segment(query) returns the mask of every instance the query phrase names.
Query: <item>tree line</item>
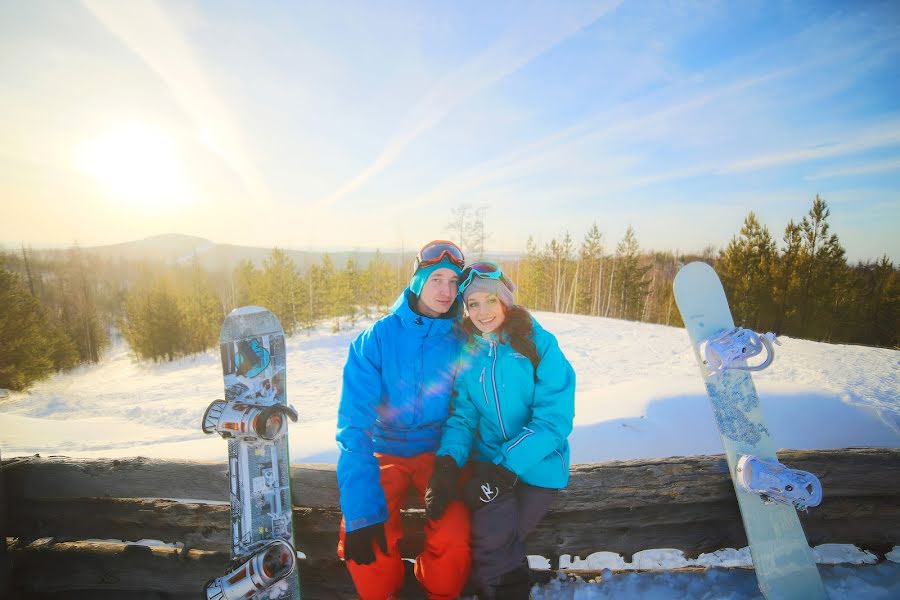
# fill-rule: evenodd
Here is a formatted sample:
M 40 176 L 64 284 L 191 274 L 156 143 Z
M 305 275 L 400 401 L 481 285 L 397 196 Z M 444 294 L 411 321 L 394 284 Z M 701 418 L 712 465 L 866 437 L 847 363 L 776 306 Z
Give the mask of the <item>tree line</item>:
M 278 316 L 288 336 L 326 323 L 334 332 L 353 325 L 359 318 L 383 315 L 408 283 L 412 261 L 377 251 L 365 266 L 352 256 L 339 266 L 327 254 L 303 271 L 285 251 L 275 248 L 259 266 L 245 259 L 229 272 L 206 271 L 197 260 L 174 264 L 101 258 L 75 246 L 65 251 L 28 251 L 0 253 L 0 388 L 22 390 L 39 378 L 81 364 L 99 361 L 112 336 L 122 335 L 138 359 L 160 362 L 214 348 L 223 317 L 235 307 L 254 304 L 267 307 Z M 807 215 L 786 225 L 780 245 L 751 211 L 726 248 L 718 252 L 709 247 L 693 255 L 642 251 L 635 230 L 630 226 L 621 240 L 608 248 L 596 222 L 578 245 L 568 233 L 539 247 L 531 237 L 521 258 L 499 262 L 517 284 L 517 301 L 532 310 L 588 315 L 682 326 L 671 285 L 682 263 L 700 259 L 714 265 L 722 280 L 737 324 L 758 330 L 823 341 L 900 347 L 900 282 L 897 270 L 888 258 L 849 265 L 837 235 L 829 231 L 827 202 L 817 196 Z M 461 205 L 452 211 L 448 236 L 460 242 L 471 261 L 484 257 L 485 210 Z
M 897 348 L 900 344 L 900 277 L 889 257 L 849 265 L 837 234 L 830 232 L 830 211 L 825 200 L 816 195 L 809 212 L 798 221 L 791 220 L 784 229 L 781 248 L 767 228 L 761 225 L 753 212 L 748 214 L 739 233 L 718 253 L 711 247 L 696 255 L 641 251 L 634 229 L 630 227 L 614 249 L 607 250 L 598 226 L 594 224 L 577 247 L 569 233 L 538 248 L 530 237 L 523 258 L 505 265 L 518 285 L 518 301 L 535 310 L 600 316 L 679 326 L 684 326 L 674 301 L 672 284 L 680 266 L 695 259 L 711 263 L 721 278 L 736 324 L 759 331 L 772 331 L 794 337 L 837 343 L 855 343 Z
M 109 341 L 107 324 L 101 317 L 104 307 L 95 273 L 89 266 L 85 255 L 77 246 L 52 259 L 31 256 L 23 250 L 21 255 L 0 253 L 0 388 L 23 390 L 32 382 L 60 370 L 65 370 L 86 362 L 98 362 Z
M 352 326 L 359 317 L 385 313 L 409 279 L 410 264 L 399 265 L 378 250 L 363 268 L 354 257 L 339 268 L 327 253 L 303 273 L 285 251 L 275 248 L 259 267 L 246 259 L 229 272 L 208 272 L 196 260 L 174 264 L 98 257 L 76 246 L 66 251 L 40 251 L 0 252 L 0 389 L 22 390 L 43 377 L 82 364 L 98 362 L 114 336 L 122 335 L 138 360 L 167 361 L 215 347 L 224 316 L 236 307 L 253 304 L 269 307 L 279 318 L 288 335 L 326 323 L 335 331 Z

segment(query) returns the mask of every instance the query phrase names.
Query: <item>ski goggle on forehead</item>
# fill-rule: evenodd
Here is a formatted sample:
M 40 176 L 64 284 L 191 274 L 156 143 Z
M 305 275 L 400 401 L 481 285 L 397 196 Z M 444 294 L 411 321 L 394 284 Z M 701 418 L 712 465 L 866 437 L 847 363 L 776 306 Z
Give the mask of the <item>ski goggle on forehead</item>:
M 452 242 L 444 240 L 435 240 L 422 248 L 417 256 L 415 263 L 415 269 L 422 267 L 426 267 L 437 264 L 442 261 L 445 257 L 454 265 L 461 269 L 464 267 L 464 257 L 460 248 Z
M 459 285 L 459 292 L 463 293 L 467 287 L 471 284 L 475 277 L 486 279 L 498 280 L 506 286 L 510 291 L 514 291 L 515 287 L 502 271 L 498 264 L 488 261 L 483 261 L 472 264 L 464 270 L 461 276 L 461 282 Z

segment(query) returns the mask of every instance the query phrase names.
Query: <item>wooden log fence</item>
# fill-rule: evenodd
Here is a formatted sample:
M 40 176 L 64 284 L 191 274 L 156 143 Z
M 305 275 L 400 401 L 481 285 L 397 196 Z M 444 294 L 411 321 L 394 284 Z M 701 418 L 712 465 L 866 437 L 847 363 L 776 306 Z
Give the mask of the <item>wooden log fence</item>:
M 5 556 L 12 567 L 4 589 L 11 598 L 66 600 L 81 598 L 196 598 L 203 581 L 220 573 L 228 558 L 229 531 L 227 464 L 143 459 L 79 460 L 62 457 L 31 457 L 7 460 L 0 472 L 0 526 L 5 522 L 8 550 Z M 574 465 L 570 484 L 528 542 L 529 553 L 548 557 L 554 567 L 562 554 L 586 556 L 599 550 L 619 553 L 629 560 L 634 552 L 651 548 L 677 548 L 690 557 L 728 547 L 739 548 L 747 545 L 724 456 L 693 456 Z M 883 556 L 900 538 L 900 449 L 853 448 L 821 451 L 783 451 L 778 454 L 783 463 L 818 474 L 826 491 L 822 505 L 800 516 L 810 544 L 850 543 Z M 300 564 L 305 598 L 353 598 L 352 584 L 335 552 L 340 522 L 339 498 L 333 465 L 291 465 L 296 545 L 307 556 Z M 421 548 L 424 517 L 420 502 L 414 499 L 404 513 L 404 555 L 413 557 Z M 92 540 L 147 540 L 184 544 L 182 548 L 137 546 L 125 543 L 98 543 Z

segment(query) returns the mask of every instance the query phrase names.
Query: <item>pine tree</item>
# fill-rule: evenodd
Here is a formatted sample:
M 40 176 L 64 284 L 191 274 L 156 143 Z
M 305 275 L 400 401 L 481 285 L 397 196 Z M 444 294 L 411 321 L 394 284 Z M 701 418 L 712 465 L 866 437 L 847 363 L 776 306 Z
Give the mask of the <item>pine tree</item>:
M 535 310 L 544 310 L 547 306 L 544 302 L 543 297 L 546 290 L 544 267 L 544 261 L 532 236 L 528 237 L 526 244 L 526 254 L 519 262 L 517 286 L 517 301 L 522 305 Z
M 750 328 L 757 330 L 770 327 L 774 319 L 774 306 L 772 297 L 773 275 L 777 254 L 775 243 L 766 227 L 762 226 L 751 210 L 744 222 L 739 236 L 734 237 L 721 255 L 717 264 L 719 274 L 726 292 L 735 320 Z
M 861 301 L 852 303 L 863 316 L 859 320 L 858 340 L 887 347 L 900 347 L 900 277 L 891 260 L 885 255 L 878 261 L 866 264 L 862 269 L 857 268 L 858 282 L 854 287 L 859 291 Z
M 861 262 L 847 271 L 847 278 L 844 285 L 845 302 L 842 306 L 838 321 L 841 326 L 834 335 L 832 341 L 837 342 L 860 342 L 895 348 L 900 346 L 900 278 L 892 262 L 886 255 L 877 261 Z
M 361 275 L 356 260 L 351 257 L 347 261 L 343 270 L 335 273 L 333 283 L 331 287 L 332 304 L 334 308 L 334 319 L 332 331 L 336 332 L 340 331 L 340 321 L 345 318 L 350 326 L 355 322 L 357 308 L 356 303 L 362 292 L 361 285 Z
M 103 350 L 109 343 L 108 333 L 98 312 L 96 300 L 96 291 L 97 285 L 94 272 L 86 268 L 84 254 L 77 245 L 65 252 L 62 258 L 50 264 L 48 282 L 40 286 L 41 300 L 45 307 L 52 312 L 76 347 L 80 362 L 88 362 L 95 363 L 99 361 Z
M 302 297 L 300 276 L 294 261 L 282 250 L 276 247 L 265 260 L 259 277 L 258 292 L 261 306 L 265 307 L 278 317 L 286 334 L 291 335 L 296 329 L 299 319 L 299 307 Z
M 216 345 L 220 328 L 225 315 L 221 304 L 214 293 L 207 274 L 195 259 L 192 266 L 183 273 L 183 281 L 178 294 L 178 308 L 181 315 L 183 330 L 181 334 L 180 352 L 187 354 L 202 352 Z
M 775 267 L 774 272 L 773 302 L 774 306 L 774 321 L 772 329 L 777 333 L 788 331 L 797 331 L 799 327 L 798 322 L 797 310 L 800 294 L 800 267 L 802 260 L 802 240 L 800 227 L 792 219 L 786 227 L 783 237 L 784 249 Z
M 74 367 L 78 361 L 77 349 L 59 325 L 48 316 L 39 301 L 28 291 L 19 276 L 0 268 L 0 357 L 0 388 L 19 391 L 27 389 L 32 383 L 48 376 L 55 371 Z
M 338 302 L 339 280 L 338 271 L 329 253 L 325 253 L 321 260 L 321 268 L 320 275 L 323 286 L 322 292 L 323 310 L 323 317 L 328 318 L 337 316 L 339 311 Z
M 830 214 L 827 203 L 817 195 L 809 212 L 800 223 L 801 240 L 800 293 L 800 329 L 803 335 L 812 339 L 829 340 L 833 328 L 835 315 L 841 300 L 839 287 L 844 278 L 847 267 L 844 250 L 835 234 L 829 235 L 829 225 L 826 220 Z
M 261 284 L 261 276 L 259 271 L 255 267 L 251 261 L 244 259 L 239 262 L 235 267 L 232 273 L 232 308 L 262 304 L 259 291 Z
M 334 272 L 334 266 L 330 257 L 327 253 L 323 258 L 321 264 L 315 264 L 311 266 L 307 279 L 307 296 L 309 309 L 308 316 L 310 326 L 332 315 L 330 303 L 331 299 L 330 294 Z
M 641 266 L 640 249 L 632 226 L 629 225 L 625 235 L 617 247 L 616 258 L 619 268 L 618 278 L 614 286 L 615 292 L 620 304 L 619 317 L 630 320 L 638 320 L 642 314 L 644 301 L 647 294 L 649 282 L 645 281 L 645 276 L 650 266 Z
M 576 300 L 575 313 L 594 315 L 599 314 L 599 300 L 602 293 L 602 287 L 600 283 L 600 278 L 602 274 L 602 264 L 603 254 L 602 235 L 595 221 L 585 236 L 579 252 L 580 271 L 580 280 L 578 288 L 578 296 Z
M 123 335 L 139 359 L 157 361 L 165 360 L 170 361 L 184 354 L 183 333 L 185 329 L 177 295 L 172 284 L 167 277 L 155 275 L 133 289 L 126 299 L 125 316 L 120 325 Z
M 367 310 L 369 306 L 374 307 L 378 314 L 385 314 L 400 291 L 394 283 L 393 268 L 381 254 L 380 250 L 376 250 L 375 255 L 366 267 L 364 279 L 365 283 L 362 297 Z

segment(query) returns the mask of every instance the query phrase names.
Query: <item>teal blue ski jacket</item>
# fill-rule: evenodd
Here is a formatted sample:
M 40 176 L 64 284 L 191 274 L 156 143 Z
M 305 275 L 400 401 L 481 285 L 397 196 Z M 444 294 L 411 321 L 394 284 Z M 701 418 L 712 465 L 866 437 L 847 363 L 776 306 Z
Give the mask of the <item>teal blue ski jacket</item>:
M 407 289 L 397 300 L 387 315 L 362 332 L 351 344 L 343 373 L 343 385 L 338 412 L 336 441 L 340 451 L 337 468 L 341 507 L 347 532 L 388 520 L 386 501 L 380 483 L 380 468 L 374 453 L 407 457 L 434 451 L 439 447 L 442 428 L 449 414 L 449 406 L 459 354 L 465 338 L 456 323 L 459 305 L 455 304 L 444 318 L 431 318 L 419 315 L 408 305 L 411 292 Z
M 536 372 L 530 360 L 492 333 L 484 337 L 476 335 L 462 350 L 455 386 L 457 395 L 452 404 L 452 413 L 445 426 L 437 455 L 451 455 L 460 466 L 466 462 L 474 446 L 474 459 L 500 465 L 517 474 L 522 481 L 531 485 L 548 488 L 564 488 L 569 480 L 569 447 L 567 439 L 573 427 L 574 409 L 575 372 L 558 345 L 556 338 L 534 321 L 534 340 L 540 358 Z

